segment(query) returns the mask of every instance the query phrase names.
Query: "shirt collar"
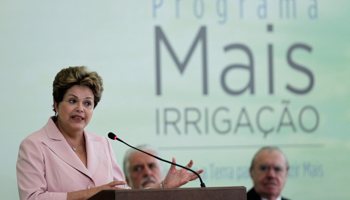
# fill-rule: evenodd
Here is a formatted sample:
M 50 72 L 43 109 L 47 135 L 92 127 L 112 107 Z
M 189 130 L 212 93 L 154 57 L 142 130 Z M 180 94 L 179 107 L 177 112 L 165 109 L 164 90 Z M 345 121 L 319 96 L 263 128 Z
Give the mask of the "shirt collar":
M 282 200 L 280 195 L 276 200 Z M 261 200 L 268 200 L 268 199 L 261 197 Z

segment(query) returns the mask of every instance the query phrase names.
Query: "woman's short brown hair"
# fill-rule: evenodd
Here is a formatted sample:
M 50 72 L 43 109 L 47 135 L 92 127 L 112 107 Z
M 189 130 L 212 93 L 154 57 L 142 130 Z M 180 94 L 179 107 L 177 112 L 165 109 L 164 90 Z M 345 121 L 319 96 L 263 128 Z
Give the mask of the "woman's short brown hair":
M 90 88 L 93 93 L 94 97 L 94 108 L 96 107 L 101 98 L 103 90 L 103 86 L 102 79 L 96 72 L 89 72 L 86 66 L 75 66 L 66 68 L 65 68 L 58 72 L 54 80 L 53 85 L 53 99 L 58 105 L 62 100 L 68 89 L 75 85 L 85 86 Z M 54 105 L 54 112 L 56 113 Z

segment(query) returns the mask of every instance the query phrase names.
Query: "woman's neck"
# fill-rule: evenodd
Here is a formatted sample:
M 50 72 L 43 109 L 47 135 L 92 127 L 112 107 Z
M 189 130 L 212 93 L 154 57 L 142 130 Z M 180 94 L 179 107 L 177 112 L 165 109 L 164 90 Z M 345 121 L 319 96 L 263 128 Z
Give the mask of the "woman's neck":
M 73 150 L 78 148 L 80 145 L 84 145 L 85 143 L 84 135 L 84 131 L 69 131 L 65 129 L 64 128 L 60 123 L 58 119 L 57 119 L 55 123 L 57 128 L 58 128 L 61 133 L 66 140 L 68 144 L 72 147 Z

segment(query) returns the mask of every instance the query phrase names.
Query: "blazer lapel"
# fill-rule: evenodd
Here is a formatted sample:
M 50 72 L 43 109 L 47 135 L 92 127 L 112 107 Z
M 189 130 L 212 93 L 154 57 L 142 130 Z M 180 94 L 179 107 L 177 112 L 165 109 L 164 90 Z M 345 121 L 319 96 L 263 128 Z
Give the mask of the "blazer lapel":
M 92 176 L 94 175 L 97 169 L 99 164 L 100 164 L 100 160 L 102 151 L 102 141 L 99 140 L 94 137 L 95 136 L 86 131 L 84 131 L 86 143 L 87 159 L 87 168 L 91 175 Z
M 87 176 L 92 179 L 92 177 L 90 173 L 84 165 L 79 158 L 74 152 L 58 129 L 54 123 L 51 118 L 50 118 L 48 123 L 44 127 L 46 132 L 49 139 L 48 140 L 44 140 L 43 143 L 51 149 L 55 154 L 72 167 L 79 171 Z

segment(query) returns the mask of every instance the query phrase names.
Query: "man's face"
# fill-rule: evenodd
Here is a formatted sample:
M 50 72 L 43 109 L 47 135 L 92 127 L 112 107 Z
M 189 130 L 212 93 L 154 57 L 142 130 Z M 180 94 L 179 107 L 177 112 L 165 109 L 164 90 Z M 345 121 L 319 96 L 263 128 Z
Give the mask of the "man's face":
M 141 152 L 134 152 L 129 158 L 129 162 L 130 164 L 128 170 L 130 177 L 128 178 L 127 176 L 126 180 L 129 186 L 136 189 L 145 188 L 149 187 L 161 181 L 163 177 L 163 176 L 159 162 L 154 158 L 148 155 Z M 146 151 L 146 152 L 154 155 L 155 153 L 152 151 Z
M 285 184 L 287 177 L 288 173 L 286 159 L 282 153 L 277 151 L 271 151 L 266 150 L 259 152 L 254 161 L 253 168 L 250 172 L 253 182 L 255 191 L 262 197 L 269 199 L 274 199 L 280 196 L 282 190 Z

